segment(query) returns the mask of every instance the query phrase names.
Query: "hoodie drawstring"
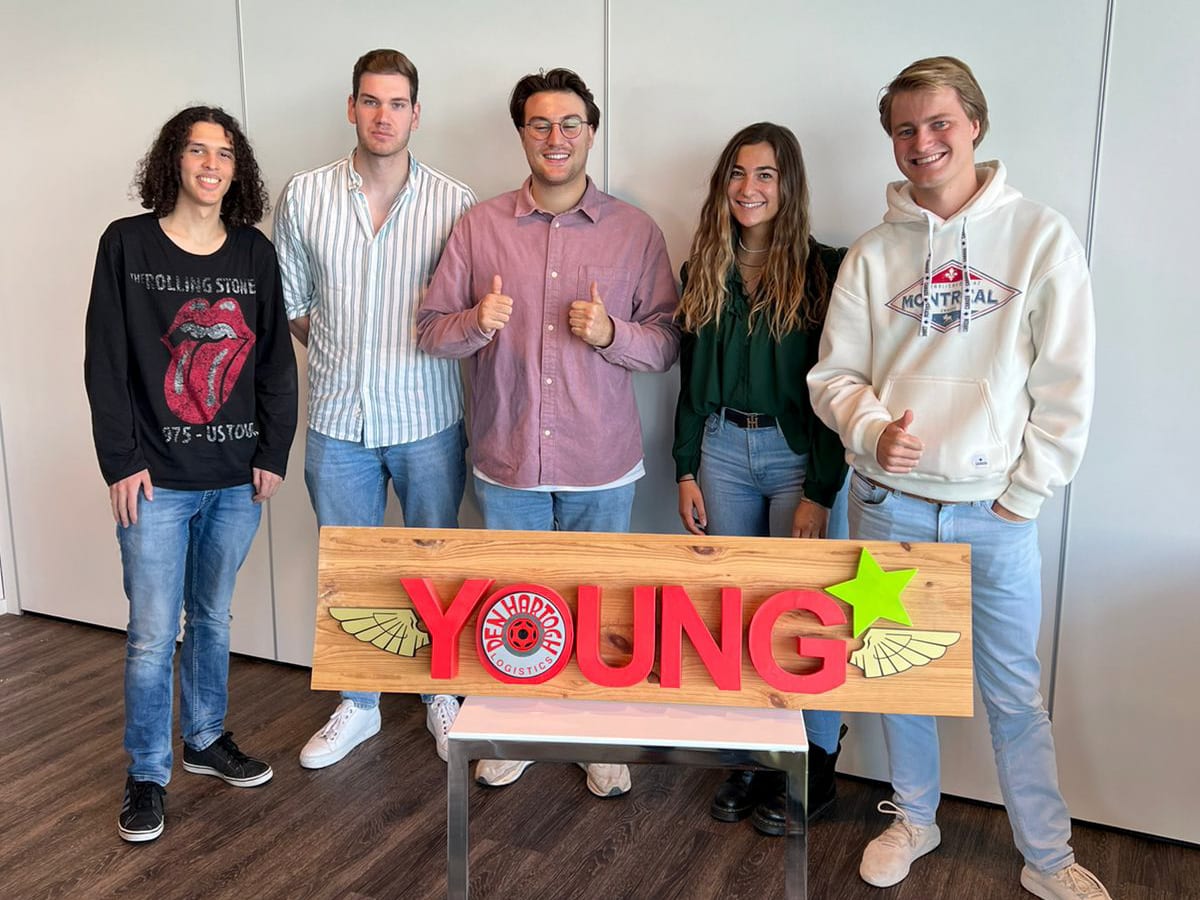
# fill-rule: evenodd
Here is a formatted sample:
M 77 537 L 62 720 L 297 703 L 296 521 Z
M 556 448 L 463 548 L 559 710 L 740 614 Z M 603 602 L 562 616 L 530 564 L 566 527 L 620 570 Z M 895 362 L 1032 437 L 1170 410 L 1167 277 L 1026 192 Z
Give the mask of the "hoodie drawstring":
M 964 214 L 961 228 L 960 241 L 962 261 L 961 303 L 960 307 L 959 330 L 965 336 L 969 329 L 972 311 L 972 298 L 970 288 L 970 270 L 968 254 L 967 227 L 967 220 Z
M 927 225 L 927 249 L 922 286 L 922 309 L 919 334 L 921 338 L 928 336 L 932 318 L 932 300 L 934 216 L 926 211 L 924 215 Z M 966 216 L 963 216 L 960 234 L 960 247 L 962 259 L 960 286 L 960 303 L 959 330 L 964 335 L 968 334 L 972 310 L 972 299 L 970 291 L 970 268 L 969 264 Z
M 927 249 L 922 286 L 922 307 L 919 334 L 923 338 L 928 335 L 932 317 L 931 297 L 932 291 L 932 259 L 934 231 L 933 215 L 927 212 L 924 214 L 927 224 Z

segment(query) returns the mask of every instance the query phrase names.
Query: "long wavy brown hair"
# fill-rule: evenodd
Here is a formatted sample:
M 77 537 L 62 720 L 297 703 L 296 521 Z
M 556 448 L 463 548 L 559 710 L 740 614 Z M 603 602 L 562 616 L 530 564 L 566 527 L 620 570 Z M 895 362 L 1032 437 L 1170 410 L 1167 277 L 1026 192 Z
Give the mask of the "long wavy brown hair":
M 693 333 L 711 322 L 718 322 L 726 299 L 726 281 L 735 262 L 735 246 L 741 229 L 731 215 L 727 190 L 740 148 L 764 142 L 773 148 L 779 172 L 779 206 L 763 273 L 750 298 L 750 328 L 760 315 L 768 322 L 772 337 L 778 340 L 793 330 L 817 328 L 822 324 L 828 301 L 828 279 L 822 265 L 810 265 L 809 189 L 800 144 L 790 129 L 767 121 L 745 127 L 731 138 L 715 165 L 689 256 L 688 279 L 678 313 L 684 329 Z
M 222 109 L 214 107 L 196 106 L 181 110 L 163 125 L 153 145 L 139 163 L 133 186 L 141 200 L 141 205 L 161 218 L 172 212 L 177 204 L 181 178 L 180 163 L 193 123 L 204 122 L 219 125 L 226 131 L 233 145 L 235 169 L 234 180 L 222 201 L 221 216 L 229 228 L 257 224 L 269 209 L 267 192 L 250 144 L 236 120 Z

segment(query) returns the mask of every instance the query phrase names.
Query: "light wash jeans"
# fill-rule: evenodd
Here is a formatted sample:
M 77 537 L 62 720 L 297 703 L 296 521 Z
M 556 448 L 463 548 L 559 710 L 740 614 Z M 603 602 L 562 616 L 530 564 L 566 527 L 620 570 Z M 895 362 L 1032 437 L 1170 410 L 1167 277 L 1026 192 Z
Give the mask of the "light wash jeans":
M 972 609 L 975 673 L 988 717 L 1001 790 L 1017 847 L 1031 868 L 1048 874 L 1073 863 L 1074 855 L 1070 847 L 1070 818 L 1058 786 L 1056 759 L 1049 719 L 1040 694 L 1040 668 L 1036 653 L 1041 614 L 1041 562 L 1035 521 L 1012 523 L 994 514 L 991 501 L 946 505 L 935 504 L 876 487 L 856 475 L 852 478 L 849 511 L 851 534 L 857 540 L 966 543 L 971 545 Z M 916 825 L 932 824 L 940 796 L 939 741 L 934 717 L 883 715 L 883 728 L 889 756 L 894 801 Z
M 707 534 L 714 535 L 765 537 L 791 537 L 794 512 L 802 496 L 807 457 L 793 453 L 778 427 L 743 429 L 725 420 L 718 413 L 709 416 L 705 424 L 698 477 L 707 516 Z M 835 711 L 804 710 L 804 720 L 810 741 L 830 754 L 837 751 L 841 714 Z M 830 515 L 829 537 L 845 538 L 845 521 Z
M 379 448 L 367 448 L 360 442 L 341 441 L 308 429 L 306 440 L 305 481 L 319 526 L 381 526 L 384 521 L 389 480 L 399 501 L 406 526 L 455 529 L 465 484 L 465 431 L 461 420 L 454 425 L 422 440 Z M 379 706 L 379 692 L 342 692 L 340 696 L 367 710 Z
M 551 492 L 515 489 L 494 484 L 475 477 L 474 482 L 476 495 L 480 505 L 485 527 L 492 530 L 567 531 L 582 531 L 623 533 L 629 531 L 636 483 L 603 490 Z
M 230 610 L 237 572 L 247 555 L 260 521 L 261 506 L 252 503 L 253 489 L 250 484 L 218 490 L 184 491 L 155 487 L 153 502 L 139 495 L 136 524 L 116 528 L 123 566 L 124 589 L 130 605 L 124 683 L 126 720 L 123 745 L 132 760 L 127 773 L 135 779 L 167 785 L 172 770 L 173 660 L 181 613 L 185 613 L 184 637 L 180 653 L 181 727 L 184 743 L 201 751 L 222 735 L 227 704 Z

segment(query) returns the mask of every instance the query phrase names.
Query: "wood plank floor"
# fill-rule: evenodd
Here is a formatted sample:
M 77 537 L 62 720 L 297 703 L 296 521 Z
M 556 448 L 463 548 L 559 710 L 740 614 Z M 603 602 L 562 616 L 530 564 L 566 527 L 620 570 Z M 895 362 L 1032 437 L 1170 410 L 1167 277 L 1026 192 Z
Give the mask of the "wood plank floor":
M 299 747 L 332 710 L 331 695 L 311 693 L 305 669 L 235 657 L 231 668 L 229 728 L 243 748 L 273 762 L 275 779 L 258 789 L 235 789 L 215 779 L 184 773 L 177 757 L 164 837 L 143 846 L 120 841 L 115 826 L 127 762 L 121 749 L 124 634 L 32 615 L 0 617 L 0 898 L 38 898 L 437 898 L 445 895 L 445 778 L 415 696 L 384 696 L 384 731 L 337 766 L 321 771 L 302 770 L 296 759 Z M 782 841 L 759 837 L 748 824 L 722 825 L 706 816 L 707 801 L 722 776 L 716 771 L 663 766 L 635 768 L 633 792 L 623 798 L 603 801 L 592 798 L 577 767 L 535 765 L 518 784 L 503 790 L 472 789 L 472 898 L 654 898 L 761 898 L 782 896 Z M 901 885 L 884 891 L 868 887 L 856 875 L 861 846 L 886 824 L 873 808 L 888 792 L 881 784 L 842 778 L 836 813 L 815 825 L 810 836 L 810 896 L 822 900 L 936 900 L 940 898 L 1029 898 L 1018 885 L 1020 863 L 1004 813 L 994 807 L 947 799 L 938 813 L 944 841 Z M 1099 874 L 1120 900 L 1175 900 L 1200 896 L 1200 850 L 1077 823 L 1073 842 L 1080 860 Z

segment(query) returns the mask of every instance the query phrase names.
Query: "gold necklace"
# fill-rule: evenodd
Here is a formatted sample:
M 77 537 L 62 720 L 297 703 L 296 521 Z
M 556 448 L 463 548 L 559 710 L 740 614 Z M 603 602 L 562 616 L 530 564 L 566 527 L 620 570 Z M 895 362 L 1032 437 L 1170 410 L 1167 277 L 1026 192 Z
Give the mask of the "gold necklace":
M 744 244 L 739 236 L 737 239 L 737 243 L 739 248 L 747 253 L 754 254 L 761 254 L 769 252 L 769 246 L 761 249 L 751 249 Z
M 752 294 L 756 287 L 762 279 L 763 273 L 763 266 L 743 263 L 738 261 L 738 270 L 743 286 L 747 292 Z

